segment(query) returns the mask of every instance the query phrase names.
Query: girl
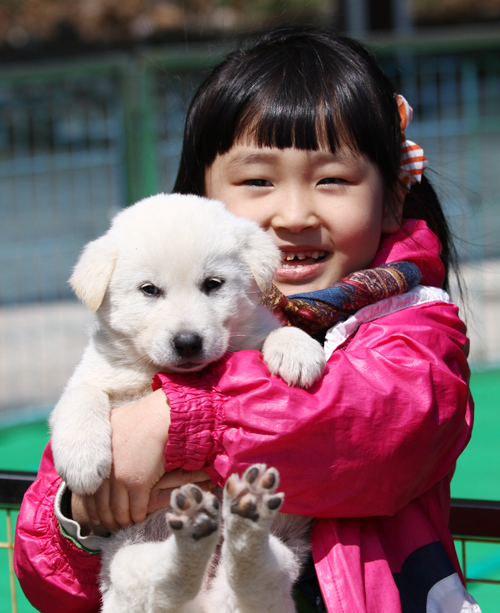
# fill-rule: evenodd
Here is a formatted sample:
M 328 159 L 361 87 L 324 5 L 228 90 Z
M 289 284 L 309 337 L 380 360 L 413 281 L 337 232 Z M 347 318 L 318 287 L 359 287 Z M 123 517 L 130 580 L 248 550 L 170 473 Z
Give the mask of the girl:
M 218 198 L 234 213 L 259 221 L 284 254 L 272 294 L 262 298 L 285 322 L 291 321 L 323 339 L 329 360 L 323 379 L 308 391 L 288 387 L 269 373 L 259 352 L 245 351 L 232 354 L 201 376 L 156 375 L 156 390 L 148 399 L 112 412 L 114 475 L 95 496 L 82 500 L 68 492 L 54 471 L 49 447 L 42 460 L 39 478 L 26 496 L 18 523 L 16 562 L 18 576 L 29 599 L 43 612 L 98 610 L 97 575 L 100 557 L 81 549 L 96 550 L 102 527 L 113 530 L 165 504 L 169 489 L 187 479 L 223 484 L 229 475 L 261 461 L 280 470 L 285 512 L 315 517 L 311 534 L 313 566 L 305 570 L 300 585 L 314 610 L 353 613 L 480 612 L 479 607 L 465 591 L 448 524 L 450 484 L 456 461 L 470 438 L 473 406 L 469 391 L 465 327 L 445 291 L 454 251 L 440 203 L 422 172 L 426 162 L 420 149 L 403 137 L 412 112 L 365 49 L 353 40 L 308 29 L 284 28 L 261 37 L 253 46 L 230 55 L 197 91 L 188 113 L 181 163 L 174 191 Z M 381 283 L 380 266 L 388 264 L 397 283 Z

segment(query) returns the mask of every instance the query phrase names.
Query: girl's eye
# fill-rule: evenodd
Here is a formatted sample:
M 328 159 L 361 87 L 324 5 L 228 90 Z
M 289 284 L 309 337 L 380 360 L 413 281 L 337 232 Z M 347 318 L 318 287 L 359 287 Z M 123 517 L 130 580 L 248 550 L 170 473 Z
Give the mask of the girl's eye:
M 318 185 L 329 185 L 340 184 L 342 185 L 348 183 L 345 179 L 330 177 L 322 179 L 318 183 Z
M 221 278 L 215 277 L 205 279 L 202 285 L 202 290 L 207 294 L 211 293 L 219 289 L 224 284 L 225 280 Z
M 161 295 L 161 291 L 158 287 L 151 283 L 144 283 L 140 288 L 140 289 L 145 295 L 152 296 L 157 296 Z
M 247 185 L 255 187 L 272 187 L 272 183 L 267 180 L 261 179 L 250 179 L 243 182 L 244 185 Z

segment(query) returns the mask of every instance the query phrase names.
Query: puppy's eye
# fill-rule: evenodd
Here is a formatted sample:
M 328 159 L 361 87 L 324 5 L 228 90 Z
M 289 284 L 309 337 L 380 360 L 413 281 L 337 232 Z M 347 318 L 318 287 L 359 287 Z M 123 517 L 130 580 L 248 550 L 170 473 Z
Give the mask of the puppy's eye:
M 144 283 L 140 288 L 143 293 L 149 296 L 158 296 L 161 294 L 161 290 L 158 287 L 151 283 Z
M 213 278 L 208 278 L 204 280 L 202 287 L 203 291 L 208 294 L 217 290 L 224 284 L 225 280 L 217 277 L 211 277 Z

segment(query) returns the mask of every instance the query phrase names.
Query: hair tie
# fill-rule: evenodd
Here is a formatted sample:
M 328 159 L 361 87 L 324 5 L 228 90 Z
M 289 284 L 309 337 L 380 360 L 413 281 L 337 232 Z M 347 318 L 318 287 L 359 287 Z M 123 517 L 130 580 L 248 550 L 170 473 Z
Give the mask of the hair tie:
M 413 142 L 406 139 L 404 130 L 409 126 L 412 119 L 413 113 L 413 109 L 402 95 L 397 95 L 396 98 L 401 121 L 401 169 L 409 173 L 410 182 L 408 184 L 408 190 L 414 183 L 422 181 L 421 180 L 424 169 L 428 166 L 428 161 L 424 154 L 423 149 Z

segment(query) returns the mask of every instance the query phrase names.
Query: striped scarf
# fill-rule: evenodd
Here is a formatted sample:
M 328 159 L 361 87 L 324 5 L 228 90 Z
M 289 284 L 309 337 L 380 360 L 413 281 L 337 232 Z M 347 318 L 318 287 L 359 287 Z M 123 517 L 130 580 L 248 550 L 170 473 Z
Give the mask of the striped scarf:
M 403 293 L 418 285 L 420 281 L 420 271 L 416 264 L 408 261 L 403 261 L 355 272 L 326 289 L 287 297 L 274 285 L 269 292 L 261 295 L 261 304 L 273 312 L 284 325 L 298 327 L 314 336 L 321 335 L 338 322 L 346 319 L 363 307 Z

